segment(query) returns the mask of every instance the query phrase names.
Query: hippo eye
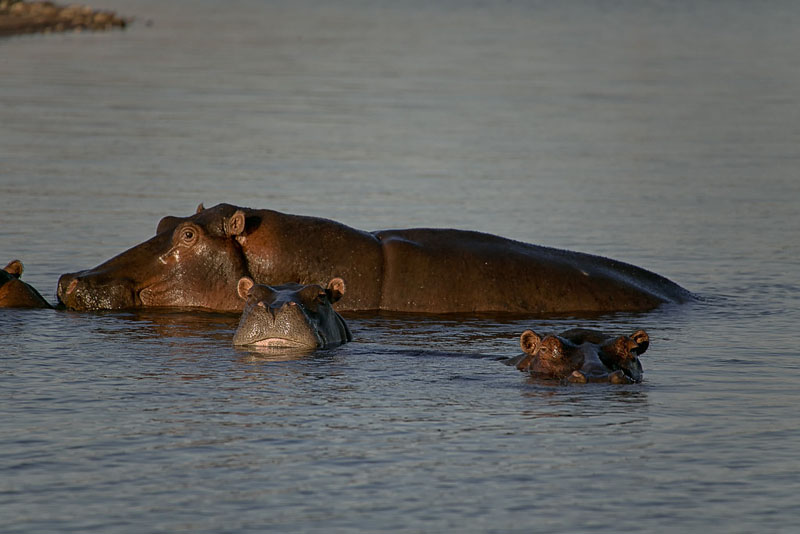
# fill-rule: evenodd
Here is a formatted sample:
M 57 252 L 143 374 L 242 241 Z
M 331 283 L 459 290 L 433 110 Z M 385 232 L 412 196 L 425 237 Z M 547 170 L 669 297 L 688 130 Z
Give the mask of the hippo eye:
M 181 232 L 181 240 L 187 245 L 191 245 L 196 240 L 197 236 L 196 232 L 191 228 L 184 228 Z
M 317 299 L 319 303 L 325 303 L 327 298 L 327 294 L 324 292 L 322 292 L 317 295 Z

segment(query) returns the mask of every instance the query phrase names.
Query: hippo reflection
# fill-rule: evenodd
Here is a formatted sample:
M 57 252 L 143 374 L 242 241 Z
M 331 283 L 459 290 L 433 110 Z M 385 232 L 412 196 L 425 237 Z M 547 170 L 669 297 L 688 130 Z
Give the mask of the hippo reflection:
M 524 331 L 520 338 L 520 344 L 523 351 L 523 355 L 504 361 L 509 365 L 514 365 L 520 370 L 539 378 L 556 379 L 579 383 L 594 382 L 629 383 L 642 382 L 643 370 L 638 356 L 645 352 L 649 345 L 649 335 L 643 330 L 638 330 L 629 336 L 612 336 L 596 330 L 577 328 L 554 334 L 540 335 L 531 330 Z
M 345 284 L 341 278 L 333 278 L 325 288 L 318 285 L 302 285 L 292 283 L 273 287 L 255 283 L 248 277 L 243 277 L 238 284 L 238 295 L 245 300 L 244 310 L 233 339 L 234 344 L 286 349 L 305 349 L 328 348 L 348 342 L 353 338 L 347 325 L 332 305 L 345 294 Z
M 670 280 L 632 265 L 593 255 L 538 246 L 473 231 L 427 228 L 365 232 L 330 220 L 220 204 L 207 210 L 200 206 L 195 216 L 162 218 L 154 237 L 91 269 L 62 275 L 58 284 L 58 299 L 73 310 L 91 310 L 142 307 L 196 307 L 221 311 L 241 311 L 243 303 L 237 296 L 237 282 L 246 276 L 262 284 L 278 284 L 290 281 L 302 284 L 323 283 L 338 275 L 348 280 L 349 292 L 337 305 L 338 310 L 381 310 L 421 313 L 445 313 L 508 312 L 521 313 L 600 312 L 651 309 L 663 303 L 688 301 L 693 295 Z

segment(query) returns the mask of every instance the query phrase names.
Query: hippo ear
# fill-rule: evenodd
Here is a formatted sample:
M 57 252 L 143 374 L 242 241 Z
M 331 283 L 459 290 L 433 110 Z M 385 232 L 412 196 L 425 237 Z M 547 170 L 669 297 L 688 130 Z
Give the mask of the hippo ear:
M 17 278 L 19 278 L 22 274 L 24 269 L 21 261 L 15 259 L 10 262 L 4 269 L 7 273 Z
M 520 345 L 522 349 L 525 353 L 532 354 L 541 340 L 540 336 L 531 330 L 525 330 L 520 337 Z
M 225 221 L 225 231 L 228 236 L 237 236 L 243 233 L 245 226 L 245 216 L 242 210 L 237 210 L 230 218 Z
M 195 214 L 201 213 L 201 212 L 205 210 L 204 205 L 205 204 L 202 203 L 198 204 Z
M 649 336 L 645 330 L 639 329 L 630 336 L 631 338 L 638 346 L 632 350 L 638 355 L 640 355 L 646 351 L 649 346 Z
M 245 276 L 240 279 L 237 285 L 237 292 L 241 299 L 247 299 L 249 291 L 254 286 L 254 282 L 250 277 Z
M 337 277 L 330 280 L 327 287 L 326 291 L 331 302 L 334 303 L 341 299 L 345 292 L 345 284 L 342 278 Z

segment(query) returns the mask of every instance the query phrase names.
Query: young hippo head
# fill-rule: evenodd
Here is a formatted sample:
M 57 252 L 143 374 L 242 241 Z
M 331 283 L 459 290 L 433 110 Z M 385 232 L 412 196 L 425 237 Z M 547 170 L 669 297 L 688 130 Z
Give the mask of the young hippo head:
M 273 348 L 304 349 L 327 348 L 348 342 L 353 338 L 343 318 L 331 306 L 343 296 L 346 286 L 341 278 L 333 278 L 325 288 L 316 284 L 304 285 L 293 283 L 277 286 L 257 285 L 248 277 L 243 277 L 238 283 L 238 295 L 245 300 L 243 313 L 233 339 L 235 345 L 254 345 Z
M 4 269 L 0 270 L 0 308 L 50 308 L 50 305 L 34 287 L 20 280 L 24 268 L 22 263 L 18 260 L 12 260 Z
M 239 311 L 243 305 L 236 292 L 238 279 L 248 274 L 244 257 L 235 237 L 243 231 L 245 223 L 244 213 L 232 206 L 222 204 L 206 211 L 200 207 L 194 216 L 184 218 L 166 217 L 159 224 L 156 236 L 92 269 L 61 275 L 57 291 L 59 300 L 68 308 L 80 311 L 142 307 L 190 307 L 211 309 L 219 311 Z
M 543 338 L 531 330 L 527 330 L 521 335 L 520 343 L 525 355 L 517 363 L 518 368 L 540 378 L 561 379 L 582 383 L 594 382 L 628 383 L 641 381 L 643 372 L 637 356 L 647 348 L 650 339 L 642 329 L 629 336 L 619 336 L 615 338 L 593 331 L 566 331 L 558 335 L 547 335 Z

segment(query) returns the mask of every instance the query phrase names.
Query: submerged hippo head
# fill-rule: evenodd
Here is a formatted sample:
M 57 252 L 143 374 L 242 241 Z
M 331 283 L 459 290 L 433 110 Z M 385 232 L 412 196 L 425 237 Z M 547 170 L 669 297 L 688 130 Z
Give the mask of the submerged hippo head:
M 24 269 L 22 263 L 18 260 L 12 260 L 4 269 L 0 270 L 0 308 L 50 308 L 50 305 L 34 287 L 19 279 Z
M 574 329 L 557 334 L 549 334 L 542 337 L 531 330 L 527 330 L 520 336 L 520 345 L 524 354 L 514 362 L 518 369 L 528 372 L 537 377 L 549 379 L 559 379 L 582 383 L 591 382 L 632 383 L 641 381 L 643 373 L 638 356 L 646 350 L 649 344 L 649 337 L 644 330 L 638 330 L 630 336 L 610 336 L 597 331 Z
M 236 281 L 248 274 L 244 257 L 235 237 L 243 231 L 245 223 L 244 213 L 230 205 L 220 205 L 212 210 L 204 210 L 201 205 L 194 216 L 184 218 L 166 217 L 159 223 L 156 237 L 128 250 L 92 269 L 62 275 L 58 281 L 57 297 L 67 308 L 81 311 L 141 307 L 191 307 L 212 309 L 222 311 L 239 311 L 242 304 L 236 293 Z
M 273 348 L 306 349 L 327 348 L 346 343 L 352 339 L 351 334 L 344 320 L 333 308 L 332 304 L 341 298 L 346 288 L 341 278 L 333 278 L 325 288 L 316 284 L 304 285 L 292 283 L 279 286 L 269 286 L 255 283 L 248 277 L 243 277 L 238 284 L 238 294 L 245 302 L 243 313 L 233 339 L 235 345 L 255 345 Z

